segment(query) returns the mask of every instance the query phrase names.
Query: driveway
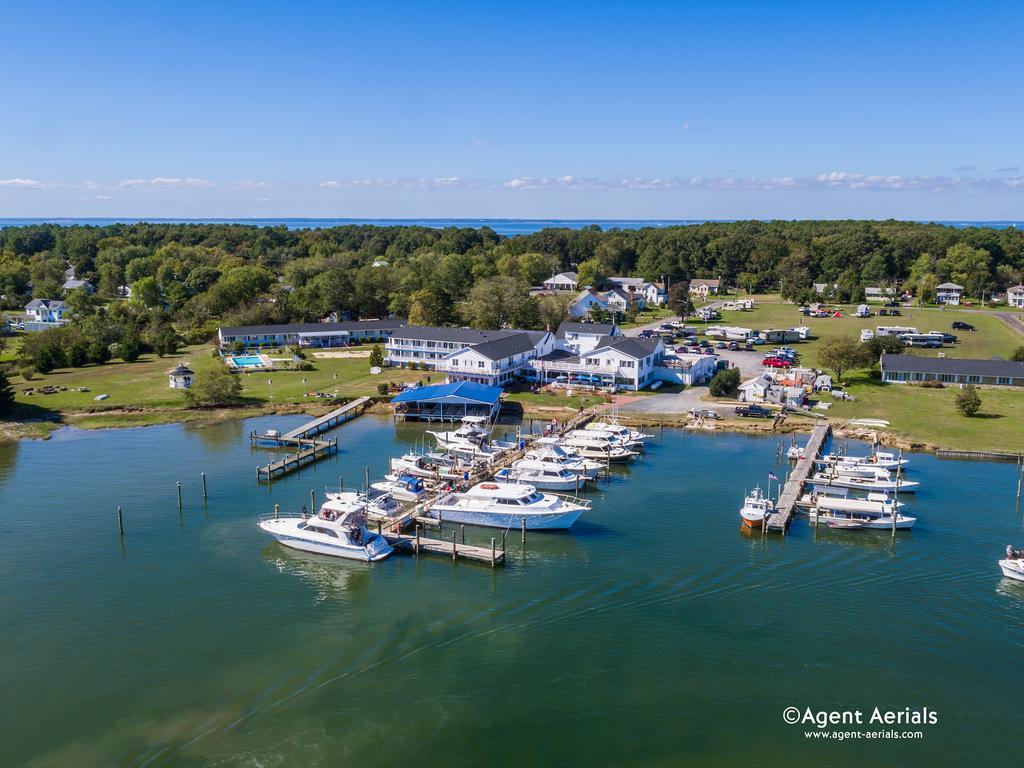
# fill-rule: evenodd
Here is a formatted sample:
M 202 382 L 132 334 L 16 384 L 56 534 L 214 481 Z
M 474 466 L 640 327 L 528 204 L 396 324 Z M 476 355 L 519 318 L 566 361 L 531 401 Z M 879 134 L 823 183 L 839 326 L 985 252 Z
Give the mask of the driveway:
M 681 321 L 677 315 L 672 317 L 667 317 L 647 325 L 622 330 L 623 335 L 629 337 L 638 337 L 643 330 L 658 330 L 662 324 Z

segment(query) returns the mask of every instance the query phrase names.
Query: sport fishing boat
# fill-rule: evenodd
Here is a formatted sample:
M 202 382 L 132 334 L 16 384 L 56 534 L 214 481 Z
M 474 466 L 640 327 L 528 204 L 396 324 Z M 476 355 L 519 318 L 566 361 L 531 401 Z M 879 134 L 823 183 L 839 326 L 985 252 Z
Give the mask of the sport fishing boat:
M 327 499 L 350 505 L 365 504 L 368 515 L 372 518 L 390 516 L 399 511 L 401 506 L 391 493 L 374 489 L 371 485 L 370 493 L 366 494 L 356 491 L 329 491 L 325 493 Z
M 583 430 L 573 430 L 561 439 L 560 444 L 585 458 L 597 459 L 610 463 L 626 463 L 639 454 L 620 444 L 617 438 L 606 433 Z
M 402 502 L 420 502 L 429 494 L 422 478 L 409 475 L 398 475 L 390 474 L 385 476 L 385 480 L 371 484 L 372 489 L 390 494 L 396 500 Z
M 846 456 L 838 454 L 829 454 L 821 457 L 817 463 L 827 465 L 835 464 L 858 465 L 864 465 L 889 470 L 901 468 L 908 464 L 908 459 L 902 459 L 890 452 L 877 452 L 869 456 L 864 457 L 858 456 Z
M 518 528 L 525 522 L 526 529 L 568 529 L 590 505 L 589 501 L 539 492 L 536 488 L 528 484 L 488 482 L 475 485 L 466 492 L 453 492 L 439 499 L 431 508 L 430 513 L 446 521 L 487 527 Z
M 854 475 L 848 475 L 839 471 L 833 472 L 817 472 L 807 482 L 815 489 L 829 487 L 875 492 L 902 493 L 915 493 L 920 482 L 889 478 L 887 470 L 881 470 L 886 476 L 865 477 Z
M 575 473 L 585 475 L 589 478 L 595 478 L 605 467 L 604 463 L 585 458 L 572 450 L 562 446 L 556 437 L 541 437 L 534 441 L 524 454 L 524 458 L 557 463 Z
M 871 530 L 892 530 L 893 526 L 892 513 L 878 516 L 867 515 L 862 513 L 831 510 L 812 509 L 810 513 L 810 525 L 826 525 L 830 528 L 848 530 L 866 529 Z M 897 513 L 895 527 L 898 531 L 912 528 L 916 522 L 916 518 Z
M 893 500 L 887 493 L 869 492 L 866 498 L 855 498 L 839 493 L 829 493 L 816 492 L 802 496 L 801 506 L 822 510 L 846 512 L 877 516 L 891 514 L 904 506 L 903 502 Z M 839 491 L 846 489 L 833 489 Z
M 585 475 L 571 471 L 559 463 L 532 459 L 520 459 L 513 462 L 510 468 L 504 469 L 495 474 L 495 479 L 504 482 L 526 483 L 543 490 L 562 491 L 578 490 L 583 487 L 589 478 Z
M 470 446 L 483 447 L 487 441 L 490 429 L 487 429 L 488 419 L 480 416 L 464 416 L 461 420 L 461 426 L 453 431 L 438 432 L 427 429 L 427 433 L 433 435 L 441 449 L 448 450 L 456 447 L 463 448 Z
M 645 441 L 654 436 L 638 431 L 629 429 L 628 427 L 612 422 L 592 422 L 585 427 L 587 431 L 607 432 L 617 437 L 622 445 L 633 450 L 643 450 Z
M 760 488 L 756 487 L 745 499 L 744 504 L 740 511 L 743 525 L 750 528 L 761 528 L 767 518 L 775 509 L 771 501 Z
M 259 522 L 260 528 L 270 534 L 281 544 L 299 550 L 338 557 L 371 562 L 384 559 L 394 552 L 384 537 L 367 529 L 367 501 L 332 498 L 324 503 L 317 514 L 308 518 L 304 515 L 292 517 L 268 517 Z
M 442 462 L 432 457 L 423 456 L 415 453 L 407 453 L 399 457 L 391 457 L 390 462 L 391 473 L 424 478 L 432 478 L 445 475 L 449 468 L 451 462 Z
M 1006 552 L 1006 558 L 999 560 L 999 566 L 1004 576 L 1011 579 L 1019 581 L 1024 581 L 1024 551 L 1016 549 L 1011 545 L 1007 545 Z

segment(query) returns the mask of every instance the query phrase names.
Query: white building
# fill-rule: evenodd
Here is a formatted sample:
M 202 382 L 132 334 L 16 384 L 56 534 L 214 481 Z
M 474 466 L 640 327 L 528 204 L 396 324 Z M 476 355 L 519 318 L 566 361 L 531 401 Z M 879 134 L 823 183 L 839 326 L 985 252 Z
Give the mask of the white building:
M 1007 303 L 1009 307 L 1020 308 L 1024 308 L 1024 284 L 1007 288 Z
M 643 290 L 645 297 L 647 306 L 661 306 L 666 304 L 668 299 L 667 290 L 664 283 L 658 282 L 646 283 Z
M 574 318 L 585 318 L 590 316 L 594 311 L 599 310 L 609 311 L 609 305 L 605 295 L 592 289 L 586 289 L 579 294 L 568 310 L 569 315 Z
M 936 304 L 951 305 L 960 305 L 964 287 L 951 282 L 939 284 L 936 288 Z
M 26 318 L 26 331 L 39 331 L 62 326 L 69 322 L 64 318 L 69 308 L 64 301 L 47 299 L 34 299 L 25 306 Z
M 543 384 L 560 381 L 601 386 L 614 386 L 624 389 L 636 390 L 648 386 L 657 379 L 656 369 L 664 357 L 664 346 L 660 340 L 651 340 L 628 337 L 605 337 L 589 351 L 577 354 L 564 350 L 556 350 L 533 361 L 532 366 L 539 381 Z
M 706 299 L 711 295 L 717 295 L 720 291 L 721 280 L 717 279 L 706 279 L 698 278 L 690 281 L 690 293 L 697 295 Z
M 578 290 L 578 274 L 574 272 L 564 272 L 553 276 L 543 282 L 543 286 L 546 290 L 553 291 L 568 291 L 570 292 Z
M 490 330 L 421 326 L 410 326 L 396 330 L 385 344 L 388 365 L 400 367 L 416 365 L 446 373 L 450 380 L 468 380 L 483 384 L 500 385 L 523 373 L 524 364 L 535 357 L 549 353 L 555 346 L 555 336 L 548 331 Z
M 191 387 L 194 379 L 194 372 L 184 364 L 180 364 L 168 372 L 170 388 L 182 388 L 186 389 Z
M 218 328 L 218 337 L 220 348 L 228 348 L 239 342 L 245 347 L 279 347 L 295 345 L 316 348 L 346 346 L 353 343 L 387 338 L 404 325 L 400 320 L 374 320 L 267 325 Z
M 593 350 L 603 339 L 621 337 L 621 332 L 615 324 L 564 322 L 559 325 L 556 334 L 556 344 L 558 348 L 578 355 Z

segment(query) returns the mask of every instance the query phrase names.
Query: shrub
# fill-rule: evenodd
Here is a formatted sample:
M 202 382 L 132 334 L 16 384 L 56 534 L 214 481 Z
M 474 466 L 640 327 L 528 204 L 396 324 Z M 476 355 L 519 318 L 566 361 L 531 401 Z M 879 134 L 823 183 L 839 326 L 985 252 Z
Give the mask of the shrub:
M 377 390 L 379 395 L 384 396 L 388 395 L 389 391 L 389 385 L 383 382 L 377 385 Z
M 926 380 L 928 381 L 921 382 L 919 386 L 926 388 L 944 388 L 945 385 L 940 381 L 936 380 Z
M 311 371 L 315 369 L 313 363 L 307 360 L 300 360 L 296 365 L 296 370 L 301 371 Z
M 1024 362 L 1024 346 L 1019 346 L 1012 352 L 1009 360 L 1019 362 Z
M 371 367 L 379 367 L 383 366 L 384 360 L 384 355 L 382 347 L 378 344 L 377 344 L 372 347 L 369 357 L 369 363 Z
M 734 394 L 740 383 L 740 373 L 738 368 L 728 368 L 719 371 L 714 375 L 709 384 L 709 393 L 714 397 L 724 397 Z
M 0 416 L 8 416 L 14 409 L 16 404 L 14 391 L 9 382 L 7 372 L 0 370 Z
M 969 417 L 975 416 L 979 412 L 981 405 L 981 399 L 975 386 L 971 384 L 967 384 L 956 396 L 956 406 L 962 415 Z
M 292 355 L 302 360 L 306 359 L 306 355 L 299 345 L 292 345 L 289 349 Z
M 232 351 L 239 354 L 245 351 L 245 344 L 241 341 L 236 341 L 231 345 Z
M 210 370 L 198 373 L 191 388 L 185 391 L 185 400 L 190 407 L 205 406 L 231 405 L 240 401 L 242 392 L 242 383 L 239 377 L 229 371 L 226 367 L 218 366 Z
M 30 381 L 35 378 L 36 370 L 32 365 L 28 365 L 20 368 L 19 373 L 25 381 Z

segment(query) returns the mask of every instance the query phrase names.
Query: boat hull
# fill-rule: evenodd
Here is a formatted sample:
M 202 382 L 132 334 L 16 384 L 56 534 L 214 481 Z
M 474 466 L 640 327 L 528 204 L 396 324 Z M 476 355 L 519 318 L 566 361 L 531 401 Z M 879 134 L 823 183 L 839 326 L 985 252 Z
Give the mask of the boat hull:
M 1024 566 L 1021 565 L 1021 561 L 1015 560 L 1008 560 L 1004 559 L 999 561 L 1000 568 L 1004 577 L 1015 580 L 1024 582 Z
M 358 561 L 373 562 L 385 559 L 393 553 L 393 548 L 389 545 L 373 547 L 369 545 L 359 546 L 338 541 L 337 543 L 315 540 L 297 535 L 298 531 L 297 524 L 287 517 L 282 519 L 263 521 L 259 523 L 260 528 L 267 532 L 283 545 L 297 550 Z M 373 534 L 369 542 L 383 538 Z
M 513 472 L 508 474 L 499 473 L 495 475 L 495 479 L 504 482 L 510 482 L 530 485 L 540 490 L 561 491 L 575 491 L 582 488 L 586 482 L 586 478 L 580 477 L 579 481 L 574 479 L 570 480 L 561 479 L 555 480 L 534 478 L 527 476 L 521 476 L 517 475 Z
M 559 510 L 547 513 L 531 513 L 523 515 L 512 513 L 469 510 L 456 507 L 439 507 L 435 506 L 432 511 L 440 516 L 444 522 L 452 522 L 462 524 L 507 529 L 519 529 L 524 519 L 527 530 L 565 530 L 570 528 L 582 514 L 583 509 Z

